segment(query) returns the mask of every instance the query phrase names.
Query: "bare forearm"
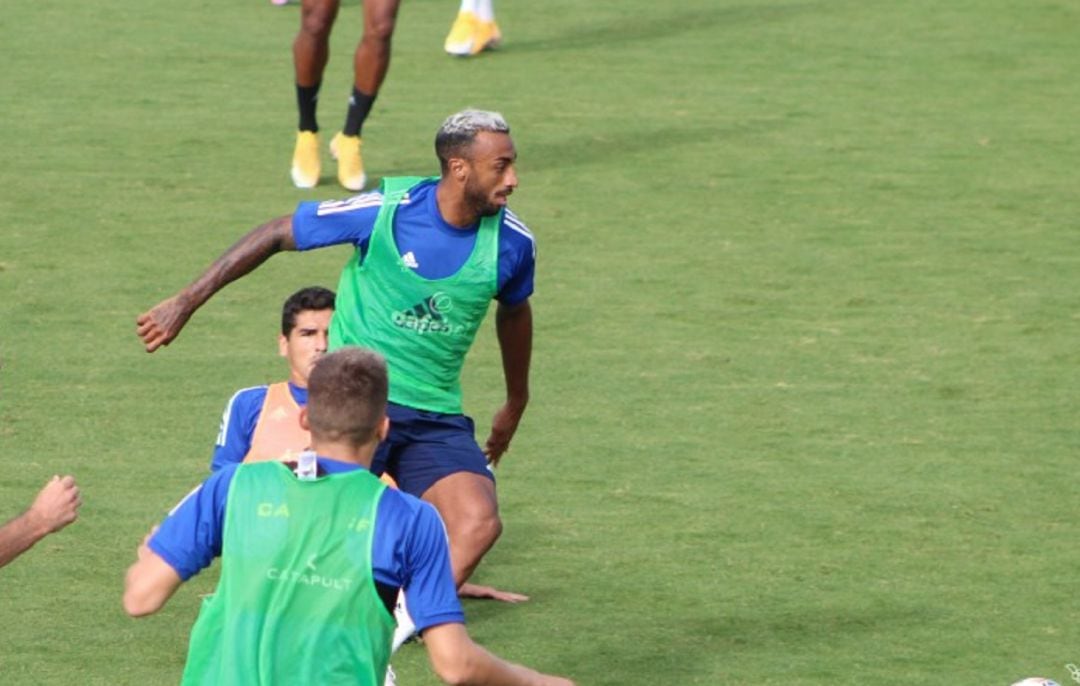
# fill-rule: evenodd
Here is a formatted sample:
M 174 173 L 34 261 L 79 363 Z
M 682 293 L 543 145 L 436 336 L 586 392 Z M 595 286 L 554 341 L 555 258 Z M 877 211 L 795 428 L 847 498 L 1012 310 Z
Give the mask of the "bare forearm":
M 506 661 L 494 655 L 470 639 L 463 625 L 457 624 L 445 624 L 424 631 L 424 641 L 434 668 L 440 679 L 448 683 L 475 686 L 573 686 L 572 682 L 563 678 L 544 674 L 523 666 Z
M 197 309 L 226 285 L 253 270 L 279 251 L 296 249 L 293 237 L 291 216 L 284 216 L 270 221 L 255 228 L 233 245 L 194 281 L 175 295 L 159 303 L 136 319 L 136 332 L 145 345 L 146 351 L 151 353 L 174 340 Z
M 530 302 L 526 301 L 514 307 L 499 305 L 496 314 L 496 329 L 501 352 L 508 403 L 523 412 L 529 398 L 529 371 L 531 360 L 533 325 Z
M 472 686 L 547 686 L 552 683 L 550 677 L 527 667 L 504 660 L 490 653 L 480 646 L 476 646 L 476 650 L 482 654 L 475 658 L 471 666 L 472 671 L 466 675 L 462 683 Z
M 31 513 L 27 512 L 11 520 L 0 529 L 0 567 L 4 566 L 20 555 L 49 533 L 48 526 L 34 518 Z
M 224 286 L 254 270 L 277 252 L 295 250 L 295 244 L 292 233 L 291 215 L 273 219 L 253 229 L 235 243 L 215 261 L 193 282 L 181 291 L 180 297 L 184 299 L 191 311 L 197 309 Z

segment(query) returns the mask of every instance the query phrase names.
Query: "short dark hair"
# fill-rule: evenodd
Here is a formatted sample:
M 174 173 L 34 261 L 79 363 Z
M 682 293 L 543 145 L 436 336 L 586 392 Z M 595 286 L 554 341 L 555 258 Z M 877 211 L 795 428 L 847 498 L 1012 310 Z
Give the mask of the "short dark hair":
M 388 394 L 388 374 L 385 359 L 376 352 L 355 346 L 346 346 L 323 356 L 316 362 L 308 379 L 308 422 L 313 438 L 337 442 L 347 441 L 356 446 L 364 445 L 373 439 L 385 414 Z
M 510 134 L 510 127 L 500 113 L 480 110 L 464 110 L 450 116 L 444 121 L 436 135 L 435 142 L 435 149 L 443 174 L 448 170 L 448 162 L 453 157 L 464 157 L 479 133 L 488 132 Z
M 296 316 L 302 311 L 312 311 L 333 310 L 335 306 L 335 293 L 323 287 L 314 286 L 302 289 L 292 294 L 285 302 L 282 309 L 281 330 L 282 335 L 288 337 L 296 324 Z

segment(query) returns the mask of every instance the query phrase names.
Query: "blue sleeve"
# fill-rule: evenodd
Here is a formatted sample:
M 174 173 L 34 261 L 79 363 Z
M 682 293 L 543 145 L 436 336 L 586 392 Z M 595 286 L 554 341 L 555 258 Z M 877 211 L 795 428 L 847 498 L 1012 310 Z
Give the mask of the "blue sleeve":
M 237 391 L 232 397 L 223 412 L 210 467 L 212 473 L 229 464 L 240 463 L 250 450 L 252 437 L 267 393 L 267 386 L 258 386 Z
M 508 306 L 520 304 L 533 295 L 534 287 L 535 263 L 536 251 L 534 238 L 528 229 L 509 209 L 505 214 L 500 230 L 499 251 L 499 290 L 495 298 L 501 303 Z
M 375 221 L 382 204 L 382 194 L 376 190 L 343 200 L 300 203 L 292 216 L 292 228 L 295 245 L 301 251 L 334 245 L 350 243 L 363 249 L 374 228 Z
M 181 579 L 185 581 L 210 565 L 215 557 L 220 557 L 223 537 L 224 515 L 229 488 L 237 465 L 230 465 L 214 473 L 185 497 L 169 514 L 149 541 L 149 547 L 177 572 Z
M 453 579 L 445 530 L 437 511 L 429 504 L 399 491 L 387 490 L 380 502 L 377 518 L 378 528 L 373 551 L 373 568 L 378 581 L 404 588 L 408 609 L 418 631 L 444 623 L 465 623 L 464 615 Z

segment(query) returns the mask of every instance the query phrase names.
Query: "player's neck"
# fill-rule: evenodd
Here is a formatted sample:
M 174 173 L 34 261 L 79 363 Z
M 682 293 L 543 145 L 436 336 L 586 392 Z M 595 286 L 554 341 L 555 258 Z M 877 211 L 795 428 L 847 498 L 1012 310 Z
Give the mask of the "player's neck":
M 443 220 L 454 227 L 464 229 L 471 228 L 479 220 L 479 215 L 475 209 L 468 206 L 460 190 L 451 186 L 449 181 L 444 178 L 438 184 L 436 188 L 436 201 L 438 210 Z
M 365 468 L 369 468 L 376 448 L 378 444 L 374 442 L 360 446 L 356 446 L 346 441 L 321 441 L 312 437 L 311 448 L 318 456 L 342 462 L 359 465 Z

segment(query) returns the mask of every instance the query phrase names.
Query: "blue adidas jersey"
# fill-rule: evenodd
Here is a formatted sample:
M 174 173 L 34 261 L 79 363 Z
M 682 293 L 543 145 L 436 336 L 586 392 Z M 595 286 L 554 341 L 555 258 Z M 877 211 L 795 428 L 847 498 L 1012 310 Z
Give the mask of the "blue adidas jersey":
M 395 214 L 394 239 L 405 262 L 421 276 L 428 279 L 444 278 L 457 272 L 467 260 L 474 247 L 478 225 L 468 229 L 456 228 L 443 220 L 436 203 L 436 181 L 420 183 L 403 198 Z M 383 199 L 381 192 L 373 191 L 344 200 L 300 203 L 292 219 L 293 236 L 297 249 L 303 250 L 348 243 L 356 245 L 364 255 Z M 499 235 L 498 280 L 497 301 L 509 306 L 523 302 L 531 296 L 534 288 L 535 244 L 532 233 L 508 208 L 504 213 Z
M 444 526 L 434 507 L 412 496 L 393 489 L 386 489 L 378 505 L 372 551 L 372 564 L 375 581 L 404 589 L 408 610 L 419 630 L 446 623 L 464 623 L 464 616 L 453 580 Z M 177 572 L 185 581 L 210 565 L 221 553 L 228 490 L 238 465 L 229 465 L 215 472 L 176 506 L 149 541 L 149 547 Z M 319 464 L 330 474 L 360 468 L 352 464 L 319 458 Z
M 269 386 L 263 385 L 238 390 L 230 399 L 223 412 L 210 466 L 211 471 L 216 471 L 229 464 L 240 463 L 250 450 L 253 436 Z M 307 404 L 307 389 L 298 387 L 289 381 L 288 385 L 290 393 L 298 405 L 302 407 Z

